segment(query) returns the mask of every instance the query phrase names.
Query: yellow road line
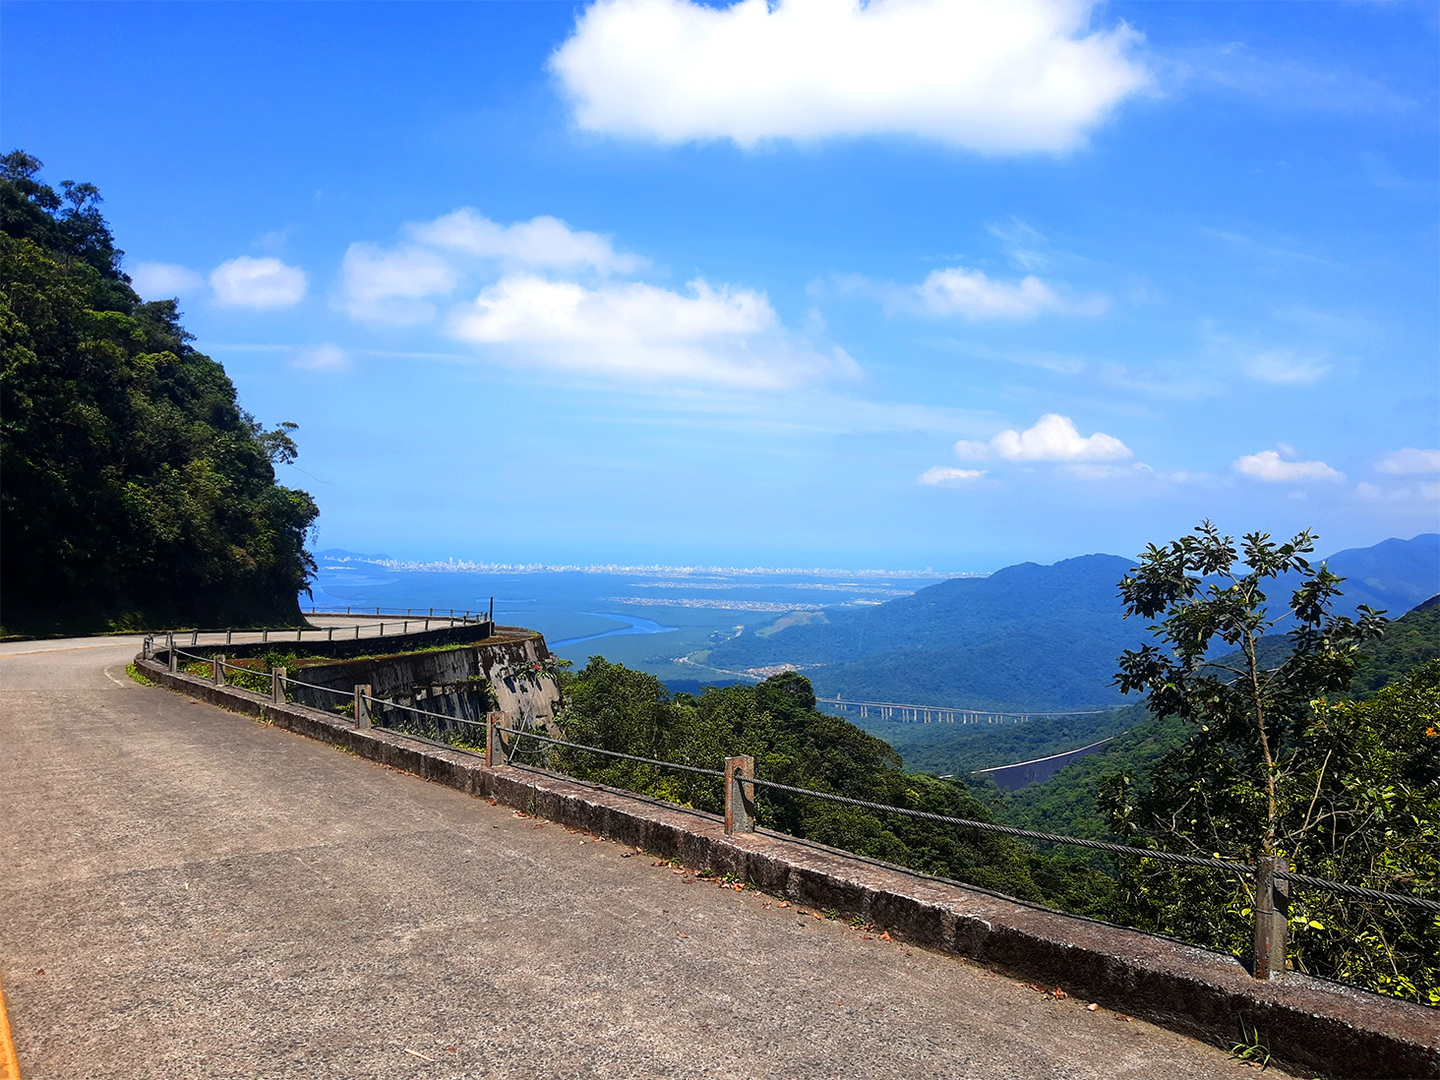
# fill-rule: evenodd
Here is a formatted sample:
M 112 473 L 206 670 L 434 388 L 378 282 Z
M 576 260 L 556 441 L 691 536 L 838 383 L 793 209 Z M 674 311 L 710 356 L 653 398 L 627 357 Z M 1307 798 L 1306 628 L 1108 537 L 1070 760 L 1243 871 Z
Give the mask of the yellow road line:
M 0 986 L 0 1080 L 20 1080 L 20 1073 L 10 1026 L 4 1000 L 3 986 Z

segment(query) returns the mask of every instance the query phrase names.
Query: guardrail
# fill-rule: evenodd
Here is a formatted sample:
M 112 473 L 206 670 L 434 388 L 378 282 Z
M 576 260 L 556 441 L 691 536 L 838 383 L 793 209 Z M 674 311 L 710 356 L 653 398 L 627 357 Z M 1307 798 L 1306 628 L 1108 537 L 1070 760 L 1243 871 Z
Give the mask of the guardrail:
M 1288 931 L 1289 886 L 1293 884 L 1360 899 L 1400 905 L 1440 913 L 1440 901 L 1364 887 L 1296 872 L 1285 857 L 1261 857 L 1254 863 L 1188 855 L 1033 830 L 923 811 L 781 783 L 754 776 L 754 758 L 743 754 L 727 757 L 721 770 L 646 757 L 570 741 L 507 725 L 504 714 L 490 713 L 484 722 L 441 714 L 373 696 L 368 685 L 356 685 L 350 694 L 292 679 L 282 667 L 268 673 L 270 696 L 275 703 L 285 701 L 284 686 L 290 684 L 331 694 L 349 704 L 348 715 L 361 730 L 377 725 L 395 734 L 450 750 L 482 756 L 488 768 L 500 757 L 505 765 L 520 764 L 550 772 L 543 747 L 559 747 L 714 778 L 723 784 L 725 835 L 757 831 L 756 806 L 761 789 L 1036 842 L 1062 845 L 1248 877 L 1254 879 L 1254 976 L 1258 979 L 1278 979 L 1285 971 Z M 176 650 L 171 651 L 171 671 L 180 655 L 210 666 L 214 683 L 223 684 L 227 669 L 264 679 L 265 674 L 227 662 L 223 656 L 207 657 Z M 390 723 L 395 714 L 418 716 L 431 734 L 421 734 Z M 474 730 L 475 737 L 458 743 L 439 737 L 458 728 Z
M 156 642 L 163 641 L 165 650 L 172 650 L 188 636 L 188 646 L 269 643 L 301 643 L 308 641 L 358 640 L 364 637 L 383 638 L 388 628 L 392 633 L 409 634 L 413 625 L 419 631 L 428 632 L 434 623 L 444 627 L 493 624 L 493 619 L 481 612 L 441 609 L 396 611 L 395 621 L 384 621 L 391 613 L 377 609 L 373 621 L 348 625 L 265 628 L 234 628 L 212 629 L 190 628 L 153 632 L 146 635 L 142 643 L 143 655 L 148 659 L 157 651 Z M 363 612 L 309 612 L 313 615 L 338 618 L 368 615 L 368 608 Z

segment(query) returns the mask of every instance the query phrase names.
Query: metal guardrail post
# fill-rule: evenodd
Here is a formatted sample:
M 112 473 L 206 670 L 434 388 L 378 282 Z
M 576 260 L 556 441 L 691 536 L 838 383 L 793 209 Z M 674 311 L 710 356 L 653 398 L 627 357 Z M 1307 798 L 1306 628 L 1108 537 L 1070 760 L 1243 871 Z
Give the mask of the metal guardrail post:
M 744 784 L 736 777 L 754 778 L 754 757 L 746 755 L 725 758 L 725 781 L 724 831 L 727 836 L 739 832 L 754 832 L 754 785 L 747 794 Z
M 1286 873 L 1291 869 L 1289 859 L 1275 857 L 1262 857 L 1257 860 L 1255 875 L 1254 926 L 1254 978 L 1268 980 L 1281 978 L 1286 969 L 1289 893 L 1289 880 L 1276 877 L 1276 872 Z
M 331 626 L 327 628 L 327 641 L 333 641 L 335 626 Z
M 268 628 L 262 629 L 262 643 L 268 643 L 268 635 L 269 631 Z
M 272 668 L 271 675 L 272 686 L 271 691 L 271 699 L 273 703 L 282 704 L 285 700 L 283 683 L 287 675 L 287 669 L 283 667 Z
M 226 658 L 223 654 L 218 654 L 212 658 L 212 679 L 215 686 L 222 686 L 225 684 L 224 671 L 224 665 Z
M 199 631 L 197 629 L 192 631 L 192 638 L 191 643 L 192 648 L 198 644 L 198 635 Z
M 372 688 L 371 684 L 360 684 L 354 686 L 354 711 L 357 729 L 363 730 L 371 728 L 371 717 L 369 703 Z

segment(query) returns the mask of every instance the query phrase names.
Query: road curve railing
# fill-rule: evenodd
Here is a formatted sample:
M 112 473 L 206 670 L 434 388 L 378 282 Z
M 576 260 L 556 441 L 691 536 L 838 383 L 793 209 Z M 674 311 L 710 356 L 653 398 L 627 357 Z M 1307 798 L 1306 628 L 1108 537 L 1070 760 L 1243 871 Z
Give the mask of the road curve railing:
M 171 671 L 179 670 L 183 658 L 190 674 L 208 674 L 216 685 L 230 683 L 284 703 L 287 685 L 332 695 L 338 702 L 329 716 L 345 715 L 361 729 L 376 726 L 392 733 L 449 750 L 483 757 L 487 766 L 500 764 L 534 768 L 560 775 L 547 748 L 559 748 L 714 778 L 723 785 L 726 835 L 757 831 L 755 811 L 760 794 L 766 791 L 846 805 L 878 813 L 928 821 L 970 831 L 1009 836 L 1033 842 L 1074 847 L 1143 860 L 1161 866 L 1196 868 L 1254 880 L 1254 976 L 1264 979 L 1278 978 L 1285 972 L 1289 892 L 1292 884 L 1366 901 L 1440 913 L 1440 900 L 1381 890 L 1297 872 L 1286 858 L 1264 856 L 1254 862 L 1192 855 L 1033 830 L 919 810 L 787 784 L 754 776 L 754 759 L 743 754 L 725 758 L 724 769 L 712 769 L 573 742 L 518 725 L 502 713 L 490 713 L 485 722 L 434 712 L 372 695 L 368 686 L 357 686 L 349 693 L 295 680 L 281 667 L 265 673 L 215 657 L 186 652 L 178 647 L 171 651 Z

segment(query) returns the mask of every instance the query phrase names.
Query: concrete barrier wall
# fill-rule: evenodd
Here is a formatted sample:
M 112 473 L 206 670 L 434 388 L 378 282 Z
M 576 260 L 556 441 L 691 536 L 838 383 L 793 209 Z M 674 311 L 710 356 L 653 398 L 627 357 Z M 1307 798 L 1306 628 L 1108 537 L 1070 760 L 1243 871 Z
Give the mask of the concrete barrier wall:
M 166 671 L 159 663 L 137 661 L 148 676 L 163 685 L 464 792 L 624 842 L 696 868 L 730 871 L 774 896 L 864 919 L 912 944 L 987 962 L 1023 978 L 1061 987 L 1068 993 L 1228 1048 L 1240 1038 L 1241 1025 L 1267 1033 L 1274 1059 L 1333 1078 L 1440 1078 L 1440 1012 L 1295 973 L 1273 982 L 1255 981 L 1231 958 L 1143 933 L 1071 916 L 783 836 L 759 832 L 726 837 L 718 817 L 540 772 L 510 767 L 487 768 L 477 756 L 427 745 L 378 729 L 357 731 L 352 724 L 297 705 L 274 705 L 258 695 Z

